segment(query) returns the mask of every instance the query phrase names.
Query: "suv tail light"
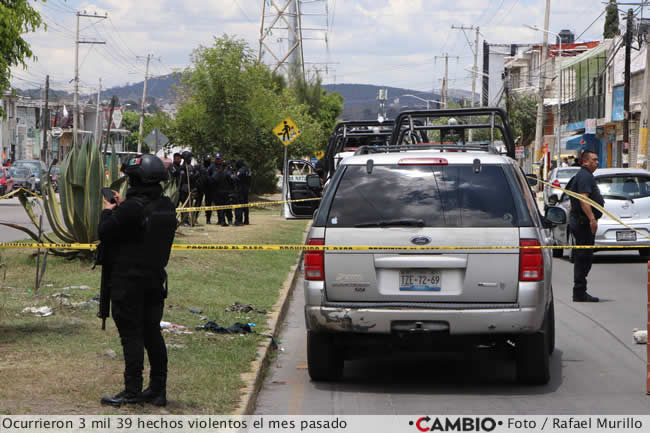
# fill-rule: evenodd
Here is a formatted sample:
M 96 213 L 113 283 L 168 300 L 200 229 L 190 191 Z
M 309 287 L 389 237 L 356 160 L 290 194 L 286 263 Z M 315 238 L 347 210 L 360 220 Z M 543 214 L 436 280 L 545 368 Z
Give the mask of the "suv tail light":
M 542 249 L 540 248 L 528 248 L 520 250 L 519 271 L 519 281 L 541 281 L 544 277 L 544 265 Z M 520 239 L 520 246 L 539 246 L 541 245 L 539 241 L 535 239 Z
M 557 188 L 561 188 L 561 185 L 558 179 L 555 179 L 552 183 L 553 186 Z
M 307 250 L 304 256 L 304 262 L 305 280 L 318 281 L 324 281 L 324 251 L 318 250 L 311 251 Z M 313 238 L 308 241 L 307 245 L 324 245 L 324 238 Z

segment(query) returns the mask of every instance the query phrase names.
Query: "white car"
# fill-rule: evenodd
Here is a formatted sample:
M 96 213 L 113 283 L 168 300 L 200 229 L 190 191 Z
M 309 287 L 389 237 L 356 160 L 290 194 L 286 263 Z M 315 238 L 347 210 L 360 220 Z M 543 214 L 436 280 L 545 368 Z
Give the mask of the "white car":
M 627 225 L 650 237 L 650 172 L 642 169 L 626 168 L 608 168 L 604 169 L 598 169 L 593 173 L 605 202 L 605 209 Z M 604 214 L 599 220 L 595 241 L 595 246 L 620 245 L 628 245 L 637 247 L 641 256 L 650 257 L 650 239 L 622 225 Z M 555 245 L 575 245 L 575 240 L 567 229 L 567 225 L 560 225 L 553 228 L 553 236 Z M 563 194 L 558 206 L 565 210 L 568 219 L 570 204 L 569 195 Z M 558 257 L 562 255 L 562 250 L 554 250 L 554 256 Z M 568 250 L 569 259 L 573 261 L 572 250 Z
M 562 167 L 553 169 L 549 174 L 548 182 L 554 186 L 544 185 L 543 196 L 545 207 L 556 205 L 562 195 L 561 188 L 565 188 L 571 178 L 579 171 L 580 167 Z

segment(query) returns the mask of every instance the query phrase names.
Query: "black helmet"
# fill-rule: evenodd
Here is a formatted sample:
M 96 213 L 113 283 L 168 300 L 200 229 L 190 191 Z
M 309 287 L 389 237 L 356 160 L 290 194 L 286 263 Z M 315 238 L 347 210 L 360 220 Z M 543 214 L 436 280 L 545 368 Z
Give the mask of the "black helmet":
M 151 154 L 144 154 L 137 157 L 133 157 L 126 159 L 122 165 L 121 170 L 123 172 L 132 180 L 136 180 L 144 184 L 154 184 L 159 182 L 168 180 L 169 174 L 161 159 Z

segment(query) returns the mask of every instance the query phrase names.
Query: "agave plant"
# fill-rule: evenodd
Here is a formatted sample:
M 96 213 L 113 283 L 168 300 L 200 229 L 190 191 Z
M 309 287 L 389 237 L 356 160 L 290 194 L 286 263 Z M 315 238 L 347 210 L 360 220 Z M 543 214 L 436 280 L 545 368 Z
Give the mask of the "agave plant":
M 101 188 L 106 187 L 123 192 L 126 186 L 125 177 L 119 177 L 118 158 L 111 158 L 108 173 L 104 169 L 103 159 L 98 147 L 93 140 L 84 140 L 80 148 L 70 151 L 62 161 L 59 177 L 59 204 L 50 177 L 51 165 L 46 176 L 41 175 L 42 183 L 42 204 L 49 224 L 55 236 L 65 243 L 92 243 L 98 240 L 97 230 L 102 209 L 103 199 Z M 18 195 L 21 203 L 34 224 L 39 228 L 39 222 L 34 211 L 34 201 L 28 200 L 26 195 L 22 191 Z M 10 224 L 4 224 L 27 232 L 32 238 L 39 240 L 38 235 L 26 228 Z M 49 242 L 56 242 L 47 235 L 43 235 L 43 239 Z M 114 145 L 112 155 L 116 155 Z

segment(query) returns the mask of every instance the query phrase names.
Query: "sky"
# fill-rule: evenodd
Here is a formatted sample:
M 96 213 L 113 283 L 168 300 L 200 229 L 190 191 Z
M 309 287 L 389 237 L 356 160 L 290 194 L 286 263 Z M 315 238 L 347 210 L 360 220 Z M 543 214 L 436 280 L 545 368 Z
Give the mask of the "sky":
M 451 26 L 478 26 L 480 30 L 478 65 L 481 69 L 483 40 L 493 43 L 541 43 L 542 33 L 526 28 L 524 24 L 543 27 L 545 0 L 301 0 L 305 63 L 308 70 L 319 69 L 324 84 L 357 83 L 401 87 L 424 91 L 440 89 L 444 70 L 444 53 L 449 55 L 449 88 L 471 89 L 471 73 L 466 70 L 473 65 L 474 31 L 453 30 Z M 262 5 L 267 4 L 267 26 L 271 19 L 272 3 L 283 6 L 287 0 L 97 0 L 92 2 L 73 0 L 30 1 L 42 16 L 48 28 L 24 35 L 39 60 L 28 63 L 27 69 L 13 68 L 12 86 L 20 88 L 34 88 L 44 84 L 46 74 L 50 75 L 51 89 L 73 90 L 76 12 L 102 15 L 108 18 L 80 18 L 81 41 L 103 41 L 107 44 L 80 44 L 79 52 L 80 90 L 82 94 L 96 92 L 100 77 L 104 88 L 139 82 L 145 78 L 145 57 L 151 53 L 150 76 L 157 77 L 191 66 L 190 56 L 195 47 L 212 45 L 213 39 L 227 33 L 247 41 L 257 56 L 259 48 Z M 581 40 L 602 39 L 605 5 L 599 0 L 551 0 L 549 29 L 554 32 L 569 28 Z M 267 40 L 270 48 L 280 54 L 286 53 L 287 30 L 275 29 Z M 270 64 L 274 59 L 266 52 L 263 61 Z

